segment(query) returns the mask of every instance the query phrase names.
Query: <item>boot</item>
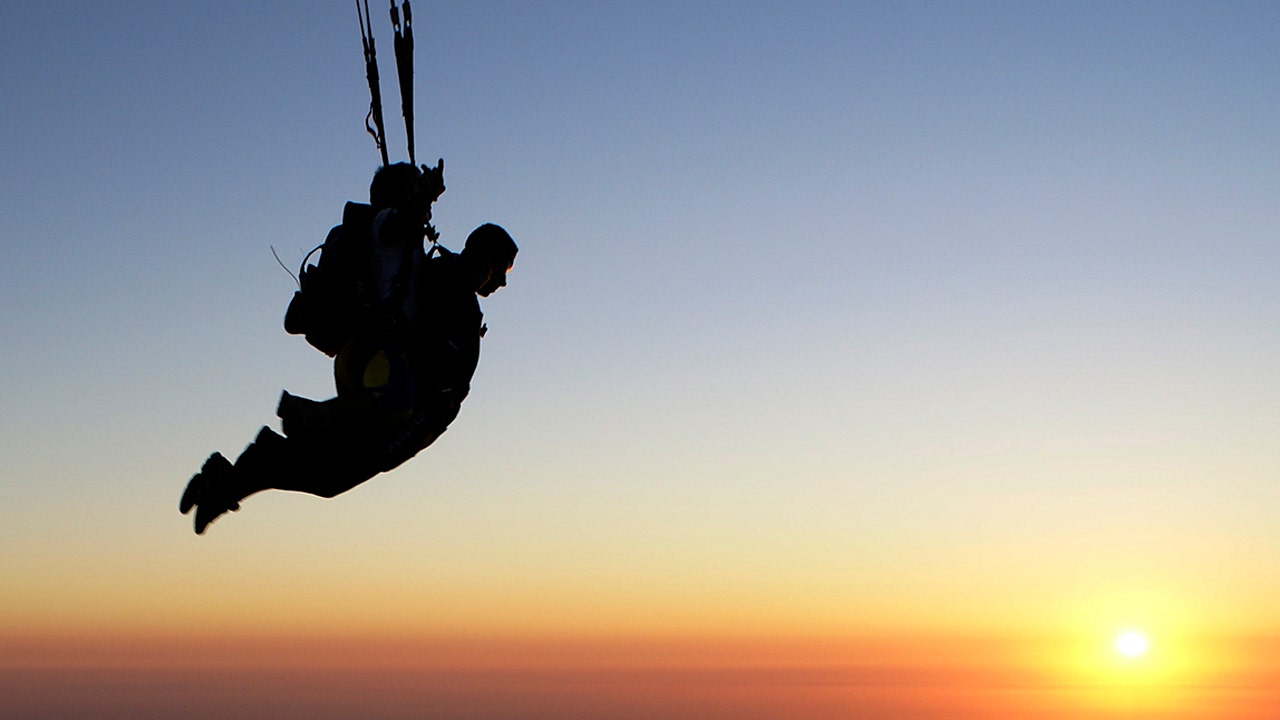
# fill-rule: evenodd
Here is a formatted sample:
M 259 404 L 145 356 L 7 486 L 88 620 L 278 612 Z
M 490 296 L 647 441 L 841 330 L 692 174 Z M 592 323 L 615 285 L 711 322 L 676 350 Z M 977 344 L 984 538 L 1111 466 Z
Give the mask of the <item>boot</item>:
M 184 514 L 195 508 L 194 529 L 197 534 L 203 534 L 209 523 L 225 512 L 239 510 L 239 497 L 229 490 L 234 486 L 234 466 L 219 453 L 214 452 L 205 463 L 201 470 L 189 483 L 180 502 L 180 511 Z
M 199 504 L 211 485 L 220 481 L 232 468 L 231 463 L 220 453 L 214 452 L 204 463 L 200 472 L 195 475 L 189 482 L 180 501 L 180 512 L 185 515 L 189 513 L 193 507 Z

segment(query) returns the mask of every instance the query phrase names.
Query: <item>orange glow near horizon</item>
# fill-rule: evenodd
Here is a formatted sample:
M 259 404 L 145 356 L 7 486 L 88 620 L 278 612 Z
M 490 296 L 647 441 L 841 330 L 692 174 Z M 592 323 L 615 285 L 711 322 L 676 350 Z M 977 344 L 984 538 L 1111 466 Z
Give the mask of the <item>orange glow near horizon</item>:
M 1038 575 L 1016 563 L 972 571 L 930 551 L 916 565 L 873 553 L 831 557 L 758 545 L 717 565 L 709 534 L 670 548 L 677 561 L 641 545 L 564 560 L 578 546 L 534 539 L 516 549 L 469 546 L 456 552 L 400 553 L 397 560 L 349 558 L 339 539 L 316 552 L 323 560 L 265 563 L 242 570 L 227 559 L 198 575 L 167 556 L 171 549 L 115 573 L 81 564 L 25 568 L 21 576 L 39 579 L 26 594 L 0 598 L 0 674 L 49 689 L 41 701 L 56 702 L 75 678 L 132 678 L 134 685 L 250 673 L 283 693 L 301 686 L 334 686 L 357 698 L 370 687 L 395 686 L 389 697 L 366 702 L 439 702 L 453 708 L 489 707 L 491 716 L 512 716 L 512 703 L 556 697 L 584 717 L 609 717 L 608 702 L 654 717 L 740 715 L 807 718 L 896 717 L 975 719 L 1268 720 L 1269 709 L 1280 706 L 1276 648 L 1261 610 L 1196 593 L 1190 582 L 1107 584 L 1112 575 L 1091 575 L 1088 587 L 1069 585 L 1053 562 Z M 1150 640 L 1148 652 L 1134 659 L 1116 653 L 1114 640 L 1125 630 L 1141 630 Z M 251 551 L 263 544 L 228 534 L 215 540 Z M 95 587 L 92 604 L 76 589 Z M 86 682 L 85 698 L 105 684 Z
M 133 678 L 132 683 L 191 678 L 182 682 L 231 683 L 248 673 L 256 678 L 258 695 L 275 686 L 281 692 L 331 684 L 367 702 L 453 702 L 469 710 L 486 707 L 499 716 L 512 710 L 502 702 L 534 703 L 539 693 L 554 687 L 561 702 L 596 717 L 609 702 L 659 713 L 706 706 L 750 709 L 754 703 L 777 715 L 815 718 L 888 717 L 904 713 L 918 717 L 959 718 L 1196 718 L 1264 720 L 1278 699 L 1275 641 L 1250 643 L 1207 639 L 1161 639 L 1138 663 L 1117 655 L 1107 632 L 1099 632 L 1087 647 L 1066 639 L 919 637 L 847 638 L 700 638 L 300 637 L 220 638 L 208 636 L 133 638 L 6 638 L 0 644 L 0 683 L 43 677 L 50 688 L 83 682 L 82 693 L 103 685 L 93 678 Z M 389 696 L 372 697 L 367 687 L 382 688 Z

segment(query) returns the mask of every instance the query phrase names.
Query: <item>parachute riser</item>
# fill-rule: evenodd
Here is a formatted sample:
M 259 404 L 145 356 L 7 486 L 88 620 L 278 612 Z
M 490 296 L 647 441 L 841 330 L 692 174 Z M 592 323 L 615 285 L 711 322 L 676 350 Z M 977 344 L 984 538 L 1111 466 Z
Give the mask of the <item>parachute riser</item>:
M 416 166 L 413 97 L 414 92 L 413 79 L 413 54 L 414 44 L 411 7 L 408 0 L 403 3 L 403 27 L 400 21 L 400 13 L 394 0 L 390 0 L 390 15 L 394 31 L 394 51 L 396 59 L 402 110 L 406 131 L 407 147 L 410 163 Z
M 394 52 L 396 60 L 398 85 L 400 91 L 402 115 L 404 119 L 409 162 L 416 166 L 413 95 L 413 55 L 414 43 L 411 6 L 407 0 L 403 4 L 403 24 L 401 10 L 395 0 L 390 0 L 390 17 L 394 32 Z M 361 0 L 355 0 L 362 38 L 362 45 L 371 100 L 370 109 L 366 117 L 366 129 L 374 138 L 384 166 L 390 164 L 385 141 L 385 130 L 375 43 L 367 0 L 361 9 Z
M 375 140 L 384 166 L 390 164 L 385 141 L 385 131 L 380 90 L 380 82 L 376 54 L 376 46 L 369 15 L 368 0 L 365 0 L 362 14 L 359 0 L 356 0 L 357 13 L 360 25 L 367 80 L 371 99 L 370 108 L 366 118 L 366 130 Z

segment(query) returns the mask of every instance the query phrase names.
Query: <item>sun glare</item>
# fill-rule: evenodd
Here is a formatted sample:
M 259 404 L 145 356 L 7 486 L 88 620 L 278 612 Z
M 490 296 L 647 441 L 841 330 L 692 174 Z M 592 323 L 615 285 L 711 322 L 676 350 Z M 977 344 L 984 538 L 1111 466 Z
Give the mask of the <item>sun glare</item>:
M 1149 647 L 1149 641 L 1144 635 L 1135 631 L 1126 631 L 1119 635 L 1115 641 L 1114 646 L 1117 652 L 1126 657 L 1131 658 L 1136 658 L 1146 653 Z

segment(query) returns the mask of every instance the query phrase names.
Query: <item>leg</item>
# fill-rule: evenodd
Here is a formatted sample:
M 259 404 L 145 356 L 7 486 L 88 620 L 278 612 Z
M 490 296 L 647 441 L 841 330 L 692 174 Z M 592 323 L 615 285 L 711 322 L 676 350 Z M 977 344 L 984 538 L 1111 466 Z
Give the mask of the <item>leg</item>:
M 301 492 L 331 499 L 370 478 L 378 472 L 368 450 L 357 436 L 329 433 L 314 439 L 285 438 L 264 426 L 253 443 L 248 446 L 236 460 L 230 486 L 233 495 L 242 498 L 266 490 L 277 490 Z
M 314 443 L 284 438 L 265 426 L 232 465 L 220 453 L 214 453 L 188 485 L 180 503 L 180 511 L 185 514 L 195 508 L 195 532 L 201 535 L 211 522 L 226 512 L 238 510 L 242 500 L 255 493 L 272 489 L 302 492 L 326 498 L 334 497 L 373 477 L 378 471 L 367 450 L 359 445 L 335 442 L 329 437 Z

